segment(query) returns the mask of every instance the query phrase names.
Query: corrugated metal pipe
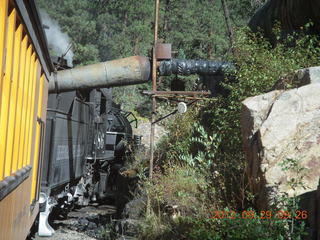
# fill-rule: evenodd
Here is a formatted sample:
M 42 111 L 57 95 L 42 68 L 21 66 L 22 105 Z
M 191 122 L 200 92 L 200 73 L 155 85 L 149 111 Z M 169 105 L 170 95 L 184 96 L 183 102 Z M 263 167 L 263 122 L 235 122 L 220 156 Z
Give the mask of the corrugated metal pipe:
M 227 62 L 212 61 L 204 60 L 197 60 L 177 59 L 173 59 L 169 60 L 160 62 L 159 71 L 160 76 L 168 76 L 173 74 L 180 75 L 189 75 L 193 74 L 206 75 L 212 75 L 222 73 L 231 72 L 235 70 L 234 64 Z
M 147 82 L 150 78 L 150 61 L 147 57 L 137 56 L 115 60 L 84 66 L 66 70 L 59 71 L 53 74 L 53 76 L 49 83 L 49 93 L 67 92 L 79 89 L 86 89 L 101 88 L 139 84 Z

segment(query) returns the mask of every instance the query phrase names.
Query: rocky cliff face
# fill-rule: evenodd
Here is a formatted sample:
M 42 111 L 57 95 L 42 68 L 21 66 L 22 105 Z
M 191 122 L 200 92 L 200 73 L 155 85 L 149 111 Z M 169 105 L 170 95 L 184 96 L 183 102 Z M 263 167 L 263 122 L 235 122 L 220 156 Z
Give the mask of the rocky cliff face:
M 262 209 L 267 209 L 274 192 L 287 192 L 289 196 L 298 195 L 317 189 L 320 173 L 320 84 L 318 83 L 319 75 L 315 74 L 318 69 L 313 68 L 298 71 L 295 77 L 309 84 L 307 85 L 291 90 L 277 90 L 261 95 L 249 98 L 243 101 L 242 122 L 243 143 L 248 165 L 247 171 L 249 178 L 251 188 L 258 197 L 257 202 L 258 207 Z M 284 172 L 280 164 L 290 159 L 298 163 L 305 169 L 303 173 L 303 181 L 304 185 L 293 189 L 289 184 L 291 180 L 298 177 L 297 172 L 292 170 Z

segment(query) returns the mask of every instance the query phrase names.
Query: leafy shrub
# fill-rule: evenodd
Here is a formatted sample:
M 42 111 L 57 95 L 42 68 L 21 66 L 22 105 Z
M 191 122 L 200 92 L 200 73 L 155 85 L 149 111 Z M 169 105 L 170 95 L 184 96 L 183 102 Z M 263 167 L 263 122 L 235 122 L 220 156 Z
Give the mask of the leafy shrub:
M 183 220 L 189 218 L 186 216 L 196 216 L 200 218 L 204 218 L 209 216 L 208 208 L 207 207 L 201 191 L 201 186 L 205 185 L 205 181 L 204 177 L 200 175 L 193 169 L 187 166 L 177 166 L 170 168 L 166 168 L 164 174 L 160 172 L 155 172 L 152 180 L 146 179 L 144 182 L 144 186 L 148 195 L 152 207 L 150 212 L 142 222 L 140 227 L 141 231 L 140 239 L 169 239 L 182 237 L 192 226 L 192 222 Z M 167 212 L 168 207 L 175 208 L 177 212 Z
M 164 174 L 160 173 L 155 173 L 152 180 L 145 183 L 146 188 L 148 195 L 152 202 L 152 205 L 157 207 L 154 210 L 159 213 L 165 206 L 169 206 L 178 205 L 180 214 L 185 215 L 188 213 L 194 214 L 198 214 L 201 209 L 202 213 L 203 204 L 201 192 L 200 187 L 206 184 L 204 177 L 200 175 L 193 169 L 187 166 L 181 167 L 175 166 L 177 167 L 167 168 Z
M 294 234 L 288 234 L 290 220 L 286 219 L 281 219 L 277 217 L 273 217 L 269 219 L 262 219 L 259 214 L 251 209 L 248 209 L 248 211 L 244 211 L 235 215 L 235 219 L 226 218 L 222 219 L 201 219 L 192 221 L 194 224 L 188 233 L 188 239 L 193 240 L 233 240 L 283 240 L 285 239 L 300 240 L 304 233 L 304 222 L 301 223 L 296 226 Z M 225 211 L 229 211 L 227 208 Z M 252 218 L 249 216 L 255 216 Z
M 193 124 L 198 121 L 198 114 L 199 108 L 196 106 L 194 106 L 189 108 L 188 112 L 182 115 L 178 114 L 171 118 L 170 121 L 167 121 L 166 127 L 170 135 L 164 136 L 158 144 L 156 149 L 155 154 L 157 165 L 161 167 L 166 166 L 184 165 L 185 161 L 181 161 L 181 156 L 189 152 L 189 142 L 193 132 Z
M 212 199 L 225 203 L 225 207 L 244 209 L 252 204 L 248 198 L 245 175 L 245 158 L 242 150 L 241 127 L 240 121 L 241 109 L 241 102 L 249 97 L 261 94 L 272 90 L 274 86 L 279 85 L 279 77 L 284 87 L 291 88 L 297 86 L 291 80 L 290 76 L 295 70 L 316 65 L 318 62 L 318 57 L 320 52 L 319 43 L 316 36 L 297 34 L 290 36 L 274 47 L 258 33 L 253 33 L 246 29 L 241 29 L 237 31 L 237 39 L 234 46 L 236 55 L 231 59 L 237 67 L 236 78 L 227 78 L 222 85 L 230 91 L 227 97 L 220 96 L 214 101 L 209 102 L 199 113 L 199 124 L 203 126 L 209 136 L 215 136 L 212 142 L 211 154 L 206 154 L 206 161 L 212 161 L 209 171 L 211 187 L 219 190 Z M 210 174 L 218 171 L 219 174 Z
M 281 220 L 266 221 L 262 219 L 212 220 L 208 219 L 205 208 L 226 209 L 235 209 L 239 212 L 247 209 L 254 208 L 254 195 L 248 190 L 245 172 L 246 164 L 242 147 L 240 118 L 241 112 L 241 102 L 247 98 L 267 92 L 277 87 L 290 88 L 298 86 L 291 80 L 291 76 L 294 71 L 303 68 L 317 65 L 320 51 L 319 42 L 315 36 L 295 34 L 273 46 L 258 33 L 253 33 L 246 29 L 238 29 L 236 36 L 237 40 L 234 45 L 235 56 L 231 59 L 237 67 L 235 78 L 228 78 L 222 83 L 223 87 L 229 90 L 229 95 L 225 97 L 219 96 L 214 100 L 206 102 L 204 107 L 195 111 L 189 111 L 185 116 L 177 116 L 174 122 L 169 125 L 170 135 L 165 138 L 159 146 L 157 163 L 163 173 L 158 175 L 158 183 L 149 185 L 149 194 L 155 205 L 157 201 L 163 202 L 172 201 L 186 204 L 186 199 L 191 195 L 198 194 L 199 199 L 205 200 L 206 204 L 201 206 L 198 211 L 191 211 L 187 214 L 180 217 L 178 221 L 171 223 L 160 221 L 166 230 L 152 239 L 300 239 L 304 231 L 304 224 L 289 220 L 285 221 Z M 182 166 L 189 166 L 195 169 L 194 177 L 202 176 L 206 181 L 196 190 L 190 186 L 186 189 L 180 184 L 187 184 L 177 178 L 184 176 L 177 169 L 174 175 L 171 170 Z M 279 195 L 279 200 L 287 204 L 287 209 L 294 210 L 297 206 L 297 201 Z M 182 199 L 175 194 L 183 189 Z M 168 237 L 168 231 L 172 234 L 172 238 Z M 186 176 L 186 181 L 193 181 Z M 161 218 L 161 214 L 154 215 Z M 200 216 L 195 212 L 201 212 Z

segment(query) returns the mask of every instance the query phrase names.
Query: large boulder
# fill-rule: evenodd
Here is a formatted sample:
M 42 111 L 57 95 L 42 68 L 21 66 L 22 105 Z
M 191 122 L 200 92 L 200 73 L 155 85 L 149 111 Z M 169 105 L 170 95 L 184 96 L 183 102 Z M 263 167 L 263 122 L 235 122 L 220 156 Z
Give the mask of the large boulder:
M 285 192 L 290 196 L 298 195 L 317 189 L 320 173 L 320 83 L 311 84 L 287 91 L 281 90 L 277 90 L 261 95 L 249 98 L 243 101 L 242 122 L 243 145 L 247 160 L 247 172 L 251 189 L 257 195 L 257 206 L 261 209 L 268 209 L 270 201 L 274 193 Z M 288 182 L 293 178 L 297 178 L 297 172 L 292 170 L 284 171 L 279 164 L 289 159 L 299 162 L 300 166 L 305 168 L 303 183 L 303 187 L 298 184 L 296 188 L 292 188 Z

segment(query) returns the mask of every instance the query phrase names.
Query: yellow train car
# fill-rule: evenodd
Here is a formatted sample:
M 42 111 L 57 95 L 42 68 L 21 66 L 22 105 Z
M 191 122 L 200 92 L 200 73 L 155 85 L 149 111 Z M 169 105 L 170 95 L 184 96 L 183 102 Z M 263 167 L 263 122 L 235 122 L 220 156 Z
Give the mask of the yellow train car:
M 0 240 L 18 240 L 25 239 L 39 211 L 39 184 L 41 168 L 46 111 L 48 92 L 48 80 L 53 70 L 36 7 L 33 0 L 26 1 L 20 0 L 0 0 L 0 119 Z

